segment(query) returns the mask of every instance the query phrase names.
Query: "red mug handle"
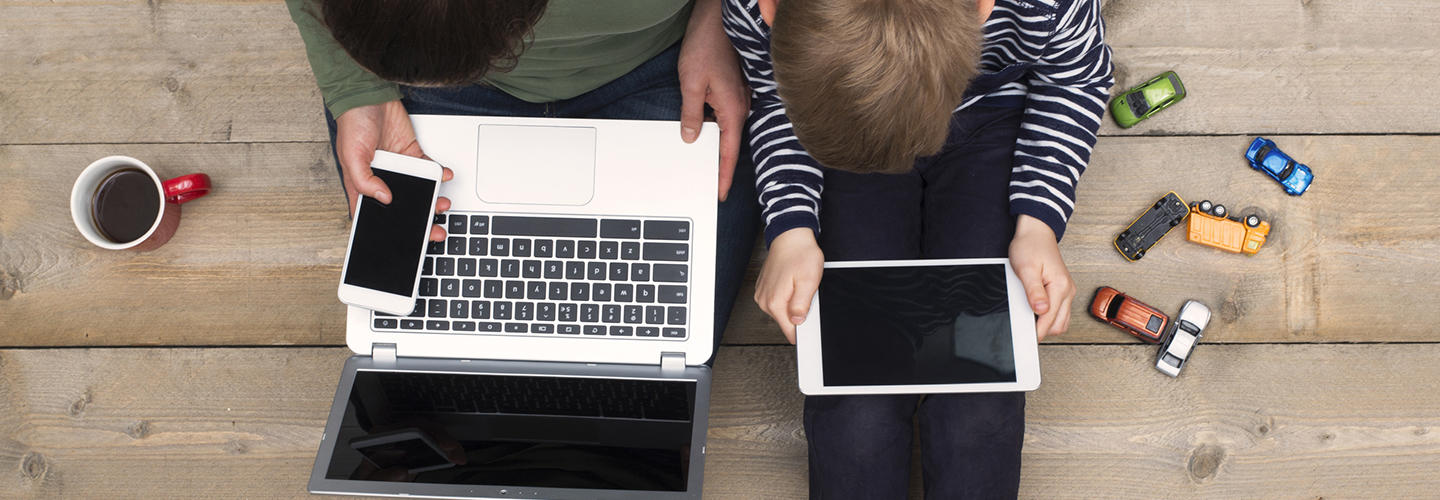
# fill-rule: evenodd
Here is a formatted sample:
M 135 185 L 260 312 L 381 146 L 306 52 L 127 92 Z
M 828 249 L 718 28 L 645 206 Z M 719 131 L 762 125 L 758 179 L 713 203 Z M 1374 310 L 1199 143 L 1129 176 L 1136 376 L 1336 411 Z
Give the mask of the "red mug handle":
M 201 173 L 180 176 L 166 181 L 163 184 L 165 195 L 167 201 L 182 204 L 207 195 L 211 188 L 211 183 L 208 175 Z

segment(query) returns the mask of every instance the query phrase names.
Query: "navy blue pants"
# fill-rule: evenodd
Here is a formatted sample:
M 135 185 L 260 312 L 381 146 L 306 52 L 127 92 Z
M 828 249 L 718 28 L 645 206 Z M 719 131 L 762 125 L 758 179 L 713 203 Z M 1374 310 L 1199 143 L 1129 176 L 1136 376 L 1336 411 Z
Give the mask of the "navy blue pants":
M 1024 431 L 1024 392 L 967 394 L 834 396 L 806 397 L 804 423 L 809 443 L 810 496 L 815 499 L 900 499 L 907 498 L 912 442 L 917 413 L 926 498 L 940 499 L 1014 498 L 1018 493 L 1021 449 Z M 1009 211 L 1008 188 L 1015 142 L 1024 108 L 1020 107 L 970 107 L 954 115 L 946 147 L 937 155 L 917 160 L 914 170 L 901 175 L 858 174 L 826 169 L 822 203 L 819 242 L 827 261 L 901 259 L 1007 257 L 1015 220 Z
M 532 103 L 520 100 L 492 87 L 481 85 L 450 88 L 402 87 L 404 105 L 410 114 L 505 116 L 651 120 L 680 120 L 681 102 L 677 68 L 679 43 L 630 72 L 594 90 L 567 100 L 543 103 Z M 742 146 L 727 201 L 718 204 L 718 216 L 714 340 L 717 351 L 747 267 L 757 229 L 759 208 L 754 190 L 754 170 L 746 139 L 741 140 Z M 326 115 L 333 153 L 336 129 L 334 121 L 327 110 Z

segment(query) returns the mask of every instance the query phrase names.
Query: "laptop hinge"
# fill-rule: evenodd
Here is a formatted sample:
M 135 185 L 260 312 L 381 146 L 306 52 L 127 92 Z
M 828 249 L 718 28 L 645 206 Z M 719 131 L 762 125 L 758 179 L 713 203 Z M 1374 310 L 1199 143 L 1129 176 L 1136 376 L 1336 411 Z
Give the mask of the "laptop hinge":
M 387 365 L 394 365 L 397 357 L 396 345 L 392 343 L 377 343 L 372 345 L 372 359 L 376 364 Z
M 686 357 L 684 353 L 670 352 L 662 352 L 660 367 L 662 375 L 671 376 L 677 376 L 683 373 L 686 367 L 685 362 Z

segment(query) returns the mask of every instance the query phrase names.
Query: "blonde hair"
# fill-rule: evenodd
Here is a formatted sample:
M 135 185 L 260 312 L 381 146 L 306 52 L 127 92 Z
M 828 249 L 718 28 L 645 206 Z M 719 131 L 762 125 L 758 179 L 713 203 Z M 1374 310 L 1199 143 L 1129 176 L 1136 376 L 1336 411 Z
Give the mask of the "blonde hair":
M 917 157 L 937 154 L 945 144 L 951 112 L 961 103 L 965 89 L 977 73 L 984 38 L 975 2 L 948 0 L 787 0 L 779 2 L 771 35 L 771 50 L 777 88 L 797 138 L 811 156 L 826 167 L 860 173 L 901 173 L 909 170 Z

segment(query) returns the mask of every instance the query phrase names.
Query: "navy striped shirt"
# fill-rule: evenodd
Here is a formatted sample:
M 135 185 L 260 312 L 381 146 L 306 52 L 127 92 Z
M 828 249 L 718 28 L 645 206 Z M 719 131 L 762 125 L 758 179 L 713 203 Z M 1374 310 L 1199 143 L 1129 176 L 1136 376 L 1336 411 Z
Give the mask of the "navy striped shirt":
M 1059 239 L 1074 208 L 1076 183 L 1087 165 L 1113 81 L 1109 49 L 1104 42 L 1099 0 L 998 0 L 984 26 L 985 38 L 978 83 L 988 74 L 1024 73 L 1005 84 L 977 92 L 976 84 L 956 111 L 975 105 L 998 104 L 1006 100 L 1024 100 L 1025 112 L 1016 142 L 1009 193 L 1011 215 L 1027 214 L 1047 223 Z M 756 0 L 727 0 L 723 19 L 726 31 L 738 53 L 753 92 L 748 123 L 767 244 L 786 230 L 804 226 L 819 231 L 819 202 L 823 186 L 823 168 L 807 154 L 796 138 L 777 93 L 769 50 L 770 29 L 761 17 Z

